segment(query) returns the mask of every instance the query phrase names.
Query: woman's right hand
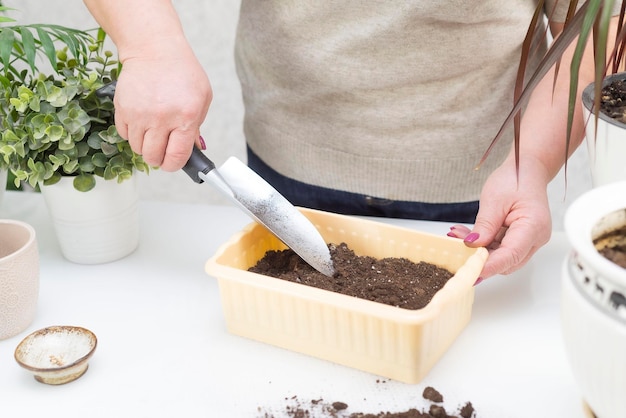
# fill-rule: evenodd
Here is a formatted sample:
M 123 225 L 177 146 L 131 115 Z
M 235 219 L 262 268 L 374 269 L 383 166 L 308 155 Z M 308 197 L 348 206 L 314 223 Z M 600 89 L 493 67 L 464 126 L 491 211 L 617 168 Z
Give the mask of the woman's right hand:
M 200 127 L 206 117 L 212 98 L 212 89 L 208 78 L 185 37 L 181 22 L 171 0 L 83 0 L 90 12 L 114 42 L 118 50 L 122 68 L 117 85 L 114 99 L 116 127 L 120 135 L 128 141 L 135 152 L 142 155 L 146 163 L 152 166 L 158 166 L 167 171 L 174 171 L 182 168 L 190 156 L 194 143 L 200 141 Z
M 114 101 L 116 126 L 120 135 L 128 141 L 135 152 L 142 155 L 146 163 L 152 166 L 158 166 L 167 171 L 174 171 L 182 168 L 190 156 L 194 143 L 198 143 L 200 136 L 200 128 L 207 114 L 212 98 L 211 85 L 205 72 L 186 42 L 174 53 L 152 57 L 139 55 L 126 57 L 117 85 Z M 199 148 L 205 148 L 202 143 Z

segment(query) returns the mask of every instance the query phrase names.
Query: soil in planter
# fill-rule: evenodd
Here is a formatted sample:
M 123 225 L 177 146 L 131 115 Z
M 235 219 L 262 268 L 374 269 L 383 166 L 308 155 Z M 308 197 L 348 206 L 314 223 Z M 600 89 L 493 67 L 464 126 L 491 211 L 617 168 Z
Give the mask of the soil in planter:
M 614 81 L 602 88 L 600 107 L 601 111 L 610 117 L 623 123 L 626 123 L 626 81 L 622 80 L 614 80 Z
M 594 245 L 602 248 L 598 248 L 598 252 L 605 258 L 623 268 L 626 269 L 626 238 L 622 238 L 626 236 L 626 225 L 620 228 L 609 232 L 594 240 Z M 613 242 L 615 245 L 602 246 L 602 243 L 606 241 Z
M 430 386 L 425 388 L 422 394 L 423 398 L 429 401 L 431 406 L 426 410 L 421 410 L 414 408 L 399 412 L 382 411 L 378 413 L 373 413 L 351 412 L 349 406 L 345 403 L 340 401 L 330 402 L 320 399 L 308 401 L 300 400 L 296 395 L 286 400 L 291 404 L 286 407 L 285 412 L 286 416 L 290 418 L 320 418 L 324 417 L 333 418 L 476 418 L 476 414 L 471 402 L 467 402 L 453 411 L 450 408 L 446 409 L 443 404 L 444 400 L 440 392 Z M 272 413 L 265 412 L 259 407 L 260 418 L 277 418 Z
M 367 256 L 357 256 L 344 242 L 339 245 L 328 244 L 336 272 L 334 276 L 330 278 L 316 271 L 290 249 L 278 251 L 268 251 L 259 262 L 248 270 L 253 272 L 364 299 L 402 308 L 414 310 L 423 308 L 453 275 L 449 270 L 424 262 L 415 263 L 405 258 L 391 258 L 377 259 Z

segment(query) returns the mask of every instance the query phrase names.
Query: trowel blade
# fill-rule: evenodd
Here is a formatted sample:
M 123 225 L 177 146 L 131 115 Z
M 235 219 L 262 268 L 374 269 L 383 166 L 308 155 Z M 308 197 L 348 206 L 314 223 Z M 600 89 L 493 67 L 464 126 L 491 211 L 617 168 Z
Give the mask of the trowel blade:
M 200 171 L 199 175 L 204 181 L 209 181 L 220 189 L 237 205 L 265 227 L 309 264 L 318 271 L 328 276 L 333 276 L 334 269 L 329 249 L 316 227 L 284 197 L 260 176 L 238 159 L 231 156 L 223 165 L 205 174 Z

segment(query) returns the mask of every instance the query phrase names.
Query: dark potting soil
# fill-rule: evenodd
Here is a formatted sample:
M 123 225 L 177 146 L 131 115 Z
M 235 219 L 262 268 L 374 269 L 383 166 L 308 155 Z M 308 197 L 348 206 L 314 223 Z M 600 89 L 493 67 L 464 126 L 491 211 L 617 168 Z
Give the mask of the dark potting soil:
M 608 247 L 599 250 L 599 253 L 609 260 L 621 267 L 626 269 L 626 245 L 620 245 L 622 246 Z
M 405 258 L 391 258 L 377 259 L 367 256 L 357 256 L 344 242 L 338 245 L 328 244 L 336 272 L 334 276 L 330 278 L 318 272 L 290 249 L 278 251 L 269 251 L 249 271 L 285 280 L 389 305 L 412 310 L 420 309 L 427 305 L 433 297 L 453 275 L 449 270 L 424 262 L 415 263 Z
M 610 117 L 626 124 L 626 81 L 622 80 L 615 80 L 602 89 L 600 109 L 604 113 Z
M 453 411 L 447 410 L 443 405 L 443 396 L 435 389 L 429 386 L 424 389 L 422 397 L 430 402 L 429 410 L 421 410 L 414 408 L 399 412 L 382 411 L 377 413 L 373 413 L 351 412 L 348 404 L 340 401 L 328 402 L 322 399 L 307 401 L 301 400 L 296 396 L 286 399 L 290 404 L 286 408 L 284 412 L 288 418 L 319 418 L 323 417 L 332 418 L 474 418 L 478 417 L 470 401 Z M 259 408 L 259 418 L 275 418 L 275 415 L 263 411 L 263 408 Z
M 623 268 L 626 269 L 626 244 L 622 243 L 626 240 L 620 238 L 616 241 L 621 243 L 609 247 L 605 247 L 597 250 L 602 256 Z M 617 229 L 609 232 L 603 235 L 594 241 L 594 244 L 600 241 L 605 240 L 612 237 L 621 237 L 626 236 L 626 226 Z

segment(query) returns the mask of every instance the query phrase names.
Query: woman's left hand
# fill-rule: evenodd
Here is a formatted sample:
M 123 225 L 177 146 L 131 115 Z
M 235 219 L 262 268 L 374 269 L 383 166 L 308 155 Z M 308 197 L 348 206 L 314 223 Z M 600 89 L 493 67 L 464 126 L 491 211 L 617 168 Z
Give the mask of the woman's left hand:
M 519 269 L 526 264 L 539 248 L 546 244 L 550 238 L 552 225 L 547 193 L 547 177 L 542 169 L 530 161 L 520 167 L 518 179 L 514 165 L 504 164 L 492 173 L 485 184 L 481 193 L 480 207 L 473 229 L 463 225 L 452 226 L 448 235 L 462 239 L 469 247 L 487 247 L 489 255 L 478 282 L 498 274 L 509 274 Z

